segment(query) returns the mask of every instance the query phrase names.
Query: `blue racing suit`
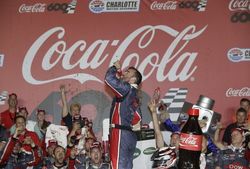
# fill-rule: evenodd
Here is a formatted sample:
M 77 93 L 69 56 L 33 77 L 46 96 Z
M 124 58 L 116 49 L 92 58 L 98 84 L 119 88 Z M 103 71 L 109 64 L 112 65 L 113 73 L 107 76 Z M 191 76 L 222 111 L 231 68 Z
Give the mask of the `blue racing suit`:
M 116 76 L 117 70 L 115 66 L 111 66 L 108 70 L 106 74 L 105 79 L 106 84 L 110 87 L 115 95 L 112 103 L 110 115 L 110 122 L 111 126 L 110 137 L 110 157 L 112 169 L 132 169 L 133 165 L 133 154 L 135 150 L 136 146 L 137 139 L 136 135 L 132 130 L 132 126 L 136 124 L 141 123 L 141 113 L 139 107 L 139 100 L 137 96 L 137 91 L 136 84 L 130 84 L 120 79 Z

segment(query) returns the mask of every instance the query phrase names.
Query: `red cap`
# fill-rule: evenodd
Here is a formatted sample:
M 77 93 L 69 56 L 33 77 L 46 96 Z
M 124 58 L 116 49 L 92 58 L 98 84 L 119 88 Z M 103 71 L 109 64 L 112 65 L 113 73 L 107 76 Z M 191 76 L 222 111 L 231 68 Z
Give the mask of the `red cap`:
M 8 95 L 10 96 L 9 97 L 13 96 L 17 97 L 17 94 L 16 93 L 12 93 Z
M 57 146 L 58 145 L 56 140 L 49 140 L 48 143 L 48 147 L 53 146 L 51 145 L 56 145 Z
M 94 141 L 90 147 L 90 151 L 91 150 L 95 148 L 97 148 L 101 150 L 101 143 L 97 141 L 95 143 Z
M 199 116 L 199 110 L 197 109 L 192 109 L 192 108 L 188 110 L 188 115 L 193 116 Z

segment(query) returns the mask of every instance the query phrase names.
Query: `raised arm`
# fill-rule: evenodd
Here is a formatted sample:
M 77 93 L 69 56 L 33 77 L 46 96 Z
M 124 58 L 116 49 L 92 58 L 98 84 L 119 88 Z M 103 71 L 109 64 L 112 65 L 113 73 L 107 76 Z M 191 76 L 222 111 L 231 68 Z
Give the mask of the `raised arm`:
M 112 90 L 116 96 L 116 97 L 120 98 L 125 96 L 129 91 L 131 87 L 129 83 L 127 82 L 125 82 L 118 77 L 117 74 L 119 73 L 118 70 L 120 70 L 120 65 L 118 60 L 117 62 L 115 62 L 113 66 L 109 68 L 107 72 L 106 73 L 105 78 L 105 82 Z
M 61 95 L 62 105 L 63 106 L 62 111 L 62 117 L 68 116 L 66 115 L 69 113 L 68 110 L 67 101 L 66 101 L 65 86 L 63 85 L 61 85 L 60 88 Z
M 157 148 L 159 148 L 164 147 L 164 143 L 163 136 L 160 130 L 159 122 L 157 116 L 156 104 L 154 100 L 151 100 L 148 104 L 148 106 L 152 116 L 154 129 L 155 131 L 156 140 L 156 144 Z
M 225 147 L 222 142 L 221 140 L 220 142 L 220 132 L 222 128 L 223 128 L 221 123 L 219 121 L 217 124 L 217 128 L 214 135 L 214 144 L 221 150 L 225 148 Z

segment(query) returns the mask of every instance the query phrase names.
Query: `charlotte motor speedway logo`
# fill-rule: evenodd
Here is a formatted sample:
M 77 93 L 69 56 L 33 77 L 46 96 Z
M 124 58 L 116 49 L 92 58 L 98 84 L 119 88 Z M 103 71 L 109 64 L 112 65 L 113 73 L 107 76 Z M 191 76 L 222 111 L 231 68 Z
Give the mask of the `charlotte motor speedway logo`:
M 91 2 L 90 0 L 89 7 L 90 11 L 94 13 L 111 12 L 138 12 L 139 10 L 140 4 L 140 0 L 92 0 Z
M 250 48 L 232 48 L 228 51 L 227 55 L 228 59 L 233 62 L 239 62 L 246 61 L 250 61 Z

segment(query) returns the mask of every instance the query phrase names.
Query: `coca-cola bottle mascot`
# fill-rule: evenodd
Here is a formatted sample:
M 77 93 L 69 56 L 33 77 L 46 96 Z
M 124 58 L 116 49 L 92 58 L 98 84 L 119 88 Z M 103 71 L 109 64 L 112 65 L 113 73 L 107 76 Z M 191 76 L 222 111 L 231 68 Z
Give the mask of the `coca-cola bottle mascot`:
M 199 111 L 198 109 L 190 109 L 188 112 L 189 118 L 185 125 L 184 126 L 181 131 L 180 138 L 179 157 L 178 168 L 181 169 L 200 169 L 200 157 L 202 145 L 202 131 L 198 123 Z

